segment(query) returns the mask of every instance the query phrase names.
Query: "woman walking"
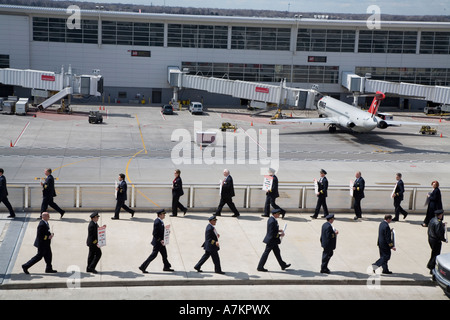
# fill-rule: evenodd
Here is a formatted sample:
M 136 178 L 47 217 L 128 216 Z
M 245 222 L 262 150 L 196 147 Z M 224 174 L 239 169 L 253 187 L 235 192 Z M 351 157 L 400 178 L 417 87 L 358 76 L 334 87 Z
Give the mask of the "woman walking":
M 426 216 L 424 221 L 423 222 L 422 227 L 427 227 L 430 221 L 435 215 L 435 211 L 437 210 L 441 210 L 443 209 L 442 205 L 442 201 L 441 194 L 439 187 L 439 182 L 437 181 L 433 181 L 431 185 L 433 186 L 433 191 L 427 195 L 427 202 L 428 204 Z

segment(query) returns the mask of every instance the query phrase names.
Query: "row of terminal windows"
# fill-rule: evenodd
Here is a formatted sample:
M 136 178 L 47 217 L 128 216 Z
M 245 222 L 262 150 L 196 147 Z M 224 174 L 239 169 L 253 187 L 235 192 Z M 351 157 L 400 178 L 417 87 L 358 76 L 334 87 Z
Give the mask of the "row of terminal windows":
M 9 55 L 0 54 L 0 68 L 9 68 L 10 66 L 10 59 Z
M 410 31 L 360 30 L 358 36 L 355 30 L 305 29 L 299 28 L 297 34 L 296 51 L 334 52 L 354 52 L 357 44 L 357 52 L 368 53 L 416 54 L 417 44 L 419 36 L 417 31 Z M 101 21 L 101 28 L 102 44 L 153 46 L 164 46 L 165 32 L 163 23 L 122 22 L 118 21 Z M 178 24 L 167 24 L 167 47 L 228 49 L 229 31 L 228 26 Z M 66 24 L 66 19 L 33 17 L 33 41 L 90 43 L 98 43 L 98 20 L 81 20 L 81 29 L 69 29 Z M 231 31 L 230 48 L 240 50 L 265 50 L 290 51 L 291 28 L 248 27 L 232 26 Z M 434 32 L 424 31 L 420 33 L 419 54 L 450 54 L 450 32 Z
M 182 62 L 182 69 L 188 69 L 188 74 L 226 78 L 232 80 L 252 81 L 261 82 L 279 82 L 284 79 L 295 82 L 304 83 L 330 83 L 334 84 L 338 83 L 339 71 L 339 66 L 320 66 L 294 65 L 292 70 L 290 65 L 255 64 L 233 63 L 221 63 L 199 62 Z
M 450 86 L 450 69 L 442 68 L 421 68 L 387 67 L 355 67 L 355 73 L 361 76 L 365 76 L 367 73 L 371 73 L 371 78 L 375 80 L 379 80 L 395 82 L 403 82 L 414 83 L 424 85 Z

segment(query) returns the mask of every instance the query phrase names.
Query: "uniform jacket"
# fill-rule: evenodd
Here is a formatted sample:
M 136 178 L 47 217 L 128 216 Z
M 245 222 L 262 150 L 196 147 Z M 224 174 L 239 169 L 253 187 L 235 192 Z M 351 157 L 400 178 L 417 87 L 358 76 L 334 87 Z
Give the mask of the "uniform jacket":
M 205 250 L 210 252 L 213 251 L 218 251 L 220 248 L 215 244 L 219 240 L 215 231 L 215 227 L 210 223 L 209 223 L 206 228 L 205 233 L 205 241 L 202 246 Z
M 160 245 L 162 240 L 164 240 L 164 233 L 165 229 L 163 221 L 159 218 L 158 218 L 154 220 L 153 234 L 152 232 L 153 238 L 151 243 L 153 246 Z
M 50 247 L 51 241 L 51 239 L 49 238 L 51 234 L 49 225 L 43 220 L 41 220 L 38 225 L 36 238 L 34 244 L 34 246 L 40 249 L 46 248 Z
M 279 226 L 277 220 L 272 216 L 268 219 L 267 226 L 267 233 L 263 241 L 265 243 L 269 245 L 280 244 L 281 242 L 279 234 Z
M 50 197 L 56 197 L 56 195 L 54 183 L 54 178 L 52 175 L 48 175 L 43 184 L 43 197 L 47 198 Z
M 0 200 L 8 196 L 7 185 L 6 179 L 3 174 L 1 177 L 0 175 Z
M 223 198 L 230 198 L 235 196 L 233 181 L 233 180 L 230 174 L 224 180 L 222 185 L 221 196 Z
M 277 198 L 279 197 L 278 186 L 278 179 L 275 174 L 274 176 L 273 174 L 273 178 L 272 187 L 270 191 L 267 191 L 266 195 L 270 195 L 273 198 Z
M 336 243 L 337 239 L 336 234 L 330 222 L 325 222 L 322 226 L 321 238 L 320 239 L 322 248 L 327 251 L 334 250 L 336 247 Z
M 127 184 L 125 180 L 121 180 L 118 185 L 117 196 L 117 200 L 123 200 L 123 201 L 127 200 Z
M 445 241 L 445 227 L 442 221 L 436 217 L 433 217 L 430 222 L 428 226 L 428 238 L 432 240 Z
M 179 177 L 178 177 L 173 180 L 173 185 L 172 194 L 178 196 L 182 196 L 184 193 L 182 185 L 182 179 Z
M 88 227 L 88 235 L 87 240 L 86 242 L 87 246 L 97 245 L 98 241 L 98 224 L 91 220 Z
M 429 200 L 428 211 L 432 211 L 433 215 L 434 213 L 434 211 L 438 210 L 443 209 L 442 205 L 442 201 L 440 189 L 438 188 L 434 188 L 432 192 L 430 193 Z
M 388 223 L 384 220 L 380 223 L 379 227 L 378 242 L 377 244 L 380 248 L 385 249 L 391 249 L 394 245 L 392 239 L 391 229 L 390 228 Z
M 326 177 L 324 177 L 318 180 L 318 190 L 320 194 L 320 195 L 317 196 L 322 196 L 327 197 L 328 181 Z
M 364 179 L 361 176 L 359 179 L 356 179 L 353 185 L 353 187 L 357 188 L 353 191 L 353 197 L 362 199 L 363 198 L 365 197 L 364 193 L 365 183 Z
M 402 180 L 401 179 L 397 181 L 396 187 L 394 191 L 396 198 L 400 199 L 398 200 L 403 200 L 404 198 L 404 184 Z

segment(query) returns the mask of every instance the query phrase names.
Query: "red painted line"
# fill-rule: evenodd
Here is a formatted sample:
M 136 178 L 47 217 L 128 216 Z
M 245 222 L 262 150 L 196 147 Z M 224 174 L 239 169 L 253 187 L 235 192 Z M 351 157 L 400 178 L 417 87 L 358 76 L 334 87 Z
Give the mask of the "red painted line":
M 23 135 L 25 131 L 28 127 L 30 123 L 31 122 L 27 122 L 27 123 L 20 134 L 15 141 L 13 145 L 13 147 L 15 147 Z

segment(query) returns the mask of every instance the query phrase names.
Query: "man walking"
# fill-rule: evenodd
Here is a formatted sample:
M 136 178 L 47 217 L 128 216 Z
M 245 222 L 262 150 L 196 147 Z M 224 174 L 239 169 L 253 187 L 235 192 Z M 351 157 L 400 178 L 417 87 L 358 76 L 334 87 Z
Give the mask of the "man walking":
M 50 218 L 49 212 L 43 212 L 41 215 L 42 219 L 39 223 L 37 229 L 37 233 L 34 245 L 38 250 L 37 254 L 26 263 L 21 266 L 25 274 L 29 274 L 28 269 L 38 262 L 43 258 L 44 258 L 46 265 L 45 273 L 56 273 L 57 271 L 53 269 L 52 264 L 52 259 L 51 240 L 55 235 L 50 231 L 50 227 L 48 222 Z
M 382 274 L 392 274 L 388 267 L 388 262 L 391 256 L 391 250 L 396 251 L 395 244 L 392 238 L 392 231 L 389 226 L 392 220 L 392 215 L 387 214 L 389 215 L 385 215 L 384 220 L 379 224 L 378 240 L 377 244 L 379 248 L 380 258 L 372 265 L 374 273 L 378 267 L 382 267 Z
M 62 218 L 65 214 L 65 210 L 61 209 L 54 201 L 54 197 L 58 196 L 56 194 L 54 182 L 54 178 L 52 175 L 52 169 L 48 168 L 43 172 L 46 176 L 46 178 L 44 182 L 41 181 L 41 183 L 43 194 L 43 199 L 41 207 L 41 214 L 47 211 L 48 207 L 49 206 L 55 210 L 60 213 L 60 217 Z
M 279 210 L 282 217 L 283 218 L 285 217 L 286 211 L 277 205 L 275 201 L 279 197 L 278 186 L 278 179 L 275 174 L 275 170 L 273 168 L 269 168 L 269 175 L 272 176 L 272 185 L 271 189 L 266 192 L 266 199 L 264 209 L 264 214 L 260 216 L 267 217 L 269 217 L 270 210 L 270 206 L 276 210 Z
M 403 201 L 404 197 L 404 184 L 402 180 L 402 174 L 397 172 L 396 177 L 397 182 L 394 190 L 392 194 L 392 196 L 394 200 L 395 216 L 392 221 L 399 221 L 399 216 L 401 212 L 402 214 L 404 219 L 406 218 L 408 214 L 401 206 L 401 202 Z
M 164 236 L 165 228 L 163 221 L 165 217 L 166 213 L 164 209 L 162 209 L 157 212 L 157 217 L 154 222 L 153 233 L 152 232 L 153 238 L 151 243 L 153 246 L 153 250 L 149 257 L 145 260 L 139 268 L 143 273 L 148 273 L 146 269 L 150 263 L 154 260 L 159 253 L 161 254 L 164 266 L 162 271 L 174 271 L 171 266 L 167 258 L 167 252 L 164 240 Z
M 10 215 L 6 218 L 13 218 L 15 217 L 15 213 L 8 199 L 7 182 L 5 177 L 3 168 L 0 168 L 0 202 L 3 202 L 6 207 L 9 211 Z
M 324 212 L 323 217 L 325 217 L 329 215 L 326 200 L 327 197 L 328 181 L 326 177 L 327 172 L 323 169 L 321 169 L 320 172 L 320 178 L 317 182 L 318 189 L 317 196 L 317 203 L 314 215 L 310 218 L 317 219 L 321 207 L 323 207 Z
M 202 246 L 206 252 L 204 254 L 198 262 L 193 268 L 198 272 L 202 272 L 201 268 L 203 264 L 207 261 L 210 256 L 214 264 L 215 273 L 222 274 L 226 273 L 222 271 L 219 257 L 218 252 L 220 249 L 219 241 L 218 240 L 220 236 L 217 231 L 215 227 L 217 222 L 217 217 L 214 215 L 209 218 L 209 223 L 206 228 L 205 233 L 205 240 Z
M 282 243 L 280 237 L 284 237 L 284 231 L 279 229 L 279 226 L 277 220 L 281 214 L 281 209 L 276 209 L 272 211 L 272 216 L 268 219 L 267 224 L 267 232 L 263 242 L 267 245 L 257 267 L 257 271 L 267 272 L 268 270 L 264 268 L 266 262 L 271 251 L 273 251 L 276 258 L 282 270 L 284 270 L 292 264 L 288 264 L 282 260 L 280 252 L 279 244 Z
M 114 217 L 110 218 L 113 220 L 118 220 L 121 208 L 130 213 L 132 218 L 134 215 L 135 211 L 129 208 L 125 203 L 127 199 L 127 184 L 125 180 L 125 174 L 121 173 L 120 173 L 118 178 L 119 182 L 116 188 L 116 200 L 117 200 L 115 209 L 115 213 Z
M 361 201 L 365 196 L 364 193 L 365 186 L 365 182 L 361 175 L 361 171 L 357 171 L 355 175 L 355 180 L 353 185 L 353 189 L 354 207 L 355 215 L 354 220 L 358 220 L 358 219 L 362 218 Z
M 87 265 L 86 272 L 90 272 L 95 274 L 97 273 L 96 269 L 96 265 L 97 265 L 102 255 L 102 251 L 98 244 L 98 224 L 99 216 L 98 212 L 93 212 L 90 216 L 91 220 L 88 227 L 88 235 L 86 243 L 89 248 L 89 253 L 87 261 Z
M 442 222 L 443 218 L 444 212 L 443 210 L 435 210 L 435 217 L 431 219 L 428 225 L 428 240 L 431 250 L 431 256 L 426 267 L 430 270 L 430 274 L 435 267 L 436 263 L 436 258 L 441 252 L 442 242 L 446 242 L 447 240 L 445 237 L 445 231 L 446 225 Z
M 329 261 L 333 255 L 333 252 L 336 248 L 336 244 L 338 231 L 334 229 L 332 225 L 334 221 L 334 216 L 335 215 L 331 214 L 326 216 L 326 221 L 322 226 L 321 236 L 320 241 L 323 249 L 321 269 L 320 272 L 329 274 L 330 270 L 328 269 L 328 265 Z
M 225 178 L 222 182 L 221 189 L 221 197 L 219 205 L 215 213 L 216 216 L 221 216 L 221 212 L 224 205 L 227 204 L 233 213 L 234 213 L 232 217 L 238 217 L 241 215 L 240 214 L 232 200 L 232 199 L 235 195 L 234 189 L 233 180 L 228 169 L 224 169 L 223 174 Z

